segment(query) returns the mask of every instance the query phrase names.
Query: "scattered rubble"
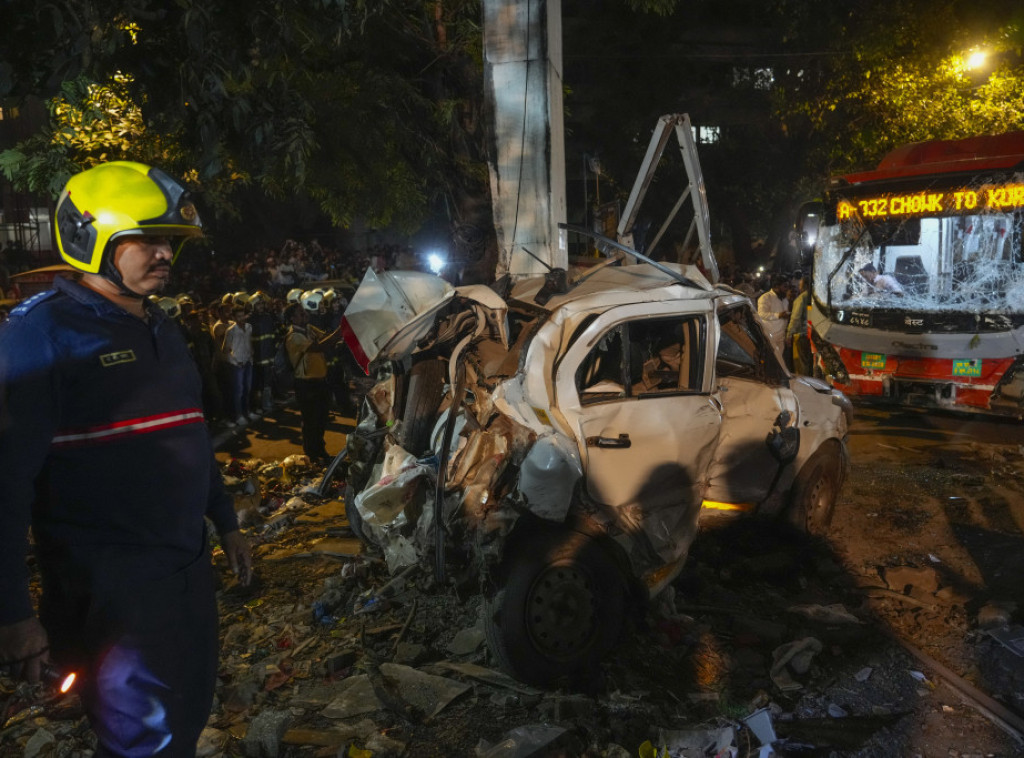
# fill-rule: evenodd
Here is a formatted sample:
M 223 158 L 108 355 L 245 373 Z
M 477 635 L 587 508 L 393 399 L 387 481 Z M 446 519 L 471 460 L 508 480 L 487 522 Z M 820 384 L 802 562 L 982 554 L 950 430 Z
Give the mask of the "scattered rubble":
M 431 570 L 414 565 L 391 577 L 381 556 L 367 553 L 347 527 L 340 481 L 321 488 L 322 471 L 298 455 L 281 462 L 233 461 L 225 467 L 238 509 L 251 519 L 246 529 L 258 555 L 254 585 L 243 588 L 231 575 L 219 550 L 222 662 L 214 710 L 197 752 L 203 758 L 360 758 L 472 756 L 477 758 L 751 756 L 828 755 L 876 758 L 900 754 L 910 725 L 932 716 L 967 718 L 979 712 L 946 685 L 940 664 L 924 664 L 878 629 L 872 603 L 906 606 L 896 595 L 948 609 L 937 597 L 948 584 L 936 562 L 887 566 L 873 575 L 852 578 L 839 571 L 824 546 L 792 535 L 768 535 L 762 525 L 737 523 L 697 538 L 685 571 L 649 612 L 632 614 L 631 631 L 602 668 L 601 678 L 576 689 L 542 690 L 519 683 L 494 667 L 481 633 L 481 598 L 469 587 L 435 585 Z M 96 746 L 74 695 L 62 696 L 0 678 L 0 756 L 23 758 L 86 758 Z M 991 651 L 988 683 L 1000 672 L 1008 692 L 1024 692 L 1024 629 L 1011 622 L 1016 610 L 996 603 L 1008 616 L 978 607 L 979 645 Z M 892 594 L 876 597 L 865 592 L 869 586 Z

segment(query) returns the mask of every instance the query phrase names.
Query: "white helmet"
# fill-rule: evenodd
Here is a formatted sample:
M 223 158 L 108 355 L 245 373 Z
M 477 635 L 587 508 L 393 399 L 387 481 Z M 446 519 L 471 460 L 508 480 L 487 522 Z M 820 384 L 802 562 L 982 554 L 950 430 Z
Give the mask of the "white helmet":
M 300 288 L 293 288 L 287 293 L 286 298 L 287 303 L 297 303 L 304 291 Z
M 301 294 L 299 301 L 305 310 L 311 312 L 318 312 L 322 303 L 324 302 L 324 296 L 321 290 L 311 290 Z
M 177 319 L 181 314 L 181 307 L 176 299 L 169 297 L 152 295 L 148 298 L 165 312 L 167 316 L 173 319 Z

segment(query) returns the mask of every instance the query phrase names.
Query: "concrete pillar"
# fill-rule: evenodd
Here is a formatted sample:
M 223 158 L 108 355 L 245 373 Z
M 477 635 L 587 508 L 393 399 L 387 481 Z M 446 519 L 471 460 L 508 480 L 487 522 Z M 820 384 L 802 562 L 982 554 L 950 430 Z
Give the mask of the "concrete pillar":
M 547 267 L 567 269 L 568 259 L 565 235 L 556 225 L 566 219 L 561 12 L 560 0 L 484 0 L 484 60 L 485 94 L 496 143 L 491 146 L 489 161 L 493 209 L 499 249 L 498 277 L 508 273 L 518 278 L 547 272 Z

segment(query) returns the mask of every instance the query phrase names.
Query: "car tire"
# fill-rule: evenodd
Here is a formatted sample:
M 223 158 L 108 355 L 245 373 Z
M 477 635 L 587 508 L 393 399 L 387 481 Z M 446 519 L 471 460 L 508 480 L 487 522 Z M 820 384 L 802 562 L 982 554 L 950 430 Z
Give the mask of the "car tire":
M 824 536 L 830 527 L 845 472 L 844 458 L 839 443 L 829 439 L 817 450 L 803 466 L 795 481 L 791 491 L 790 504 L 787 510 L 788 521 L 800 531 L 817 536 Z
M 522 682 L 544 687 L 562 677 L 578 678 L 590 676 L 597 671 L 599 661 L 617 641 L 623 630 L 626 589 L 624 578 L 608 550 L 595 538 L 564 528 L 530 528 L 529 533 L 513 537 L 506 548 L 506 556 L 498 572 L 496 590 L 487 596 L 484 609 L 485 629 L 488 645 L 500 668 Z
M 446 362 L 439 359 L 431 359 L 419 362 L 413 366 L 407 378 L 405 400 L 401 426 L 396 436 L 399 444 L 407 451 L 415 456 L 420 456 L 428 449 L 430 434 L 437 419 L 439 408 L 444 396 Z

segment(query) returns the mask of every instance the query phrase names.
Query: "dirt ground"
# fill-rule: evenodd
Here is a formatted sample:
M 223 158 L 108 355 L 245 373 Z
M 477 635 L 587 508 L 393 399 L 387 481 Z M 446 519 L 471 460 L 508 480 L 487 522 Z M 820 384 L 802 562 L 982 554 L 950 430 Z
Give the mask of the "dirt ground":
M 1016 423 L 859 407 L 850 438 L 851 468 L 828 539 L 819 541 L 745 520 L 703 530 L 680 577 L 650 611 L 632 613 L 626 636 L 594 677 L 545 693 L 496 676 L 480 633 L 480 596 L 458 578 L 439 589 L 425 570 L 392 582 L 379 558 L 363 553 L 347 529 L 339 487 L 320 497 L 311 491 L 319 471 L 264 469 L 261 506 L 246 515 L 257 556 L 257 581 L 249 588 L 238 587 L 217 555 L 222 578 L 222 666 L 217 702 L 199 754 L 269 758 L 393 756 L 687 756 L 680 735 L 734 728 L 733 756 L 758 756 L 757 743 L 742 720 L 761 710 L 771 718 L 777 755 L 936 758 L 1024 755 L 1019 739 L 996 722 L 1024 714 L 1024 660 L 1010 649 L 1021 632 L 1024 553 L 1024 426 Z M 91 739 L 73 705 L 53 705 L 0 729 L 0 756 L 87 756 Z M 267 461 L 297 451 L 275 432 L 270 418 L 224 448 L 220 459 L 258 455 Z M 236 463 L 232 471 L 244 480 L 247 470 Z M 344 438 L 335 428 L 328 444 Z M 402 681 L 412 671 L 423 680 Z
M 990 717 L 985 701 L 963 699 L 963 681 L 1016 713 L 1024 713 L 1024 662 L 982 630 L 982 622 L 1014 629 L 1024 586 L 1018 579 L 1024 558 L 1024 429 L 1017 422 L 989 421 L 924 412 L 859 408 L 850 438 L 851 468 L 828 540 L 815 540 L 745 521 L 707 529 L 696 542 L 686 569 L 657 607 L 630 620 L 630 631 L 593 681 L 568 683 L 559 693 L 518 692 L 476 683 L 471 695 L 457 699 L 426 723 L 379 712 L 373 720 L 411 756 L 476 755 L 480 746 L 497 744 L 514 726 L 556 723 L 572 730 L 568 748 L 558 741 L 547 754 L 638 755 L 642 744 L 682 730 L 708 730 L 767 707 L 774 721 L 779 755 L 892 756 L 1024 756 L 1020 743 Z M 352 623 L 407 627 L 403 638 L 424 648 L 416 666 L 452 660 L 492 665 L 483 646 L 453 654 L 452 640 L 477 628 L 480 602 L 472 587 L 439 590 L 422 574 L 388 602 L 378 618 L 349 616 L 339 623 L 353 641 Z M 810 638 L 821 645 L 803 672 L 773 677 L 773 656 Z M 389 580 L 375 561 L 362 557 L 367 572 L 348 592 L 365 592 Z M 384 661 L 393 650 L 390 632 L 384 644 L 360 636 L 353 648 Z M 309 598 L 316 594 L 317 581 L 295 575 L 295 562 L 287 567 L 289 587 Z M 340 569 L 313 563 L 302 568 L 321 572 L 328 582 Z M 297 544 L 310 543 L 297 524 L 290 533 Z M 267 560 L 263 571 L 267 586 L 273 585 L 275 573 Z M 340 604 L 339 614 L 358 605 L 349 598 Z M 308 748 L 294 747 L 289 754 L 302 755 Z M 746 749 L 737 735 L 738 755 Z

